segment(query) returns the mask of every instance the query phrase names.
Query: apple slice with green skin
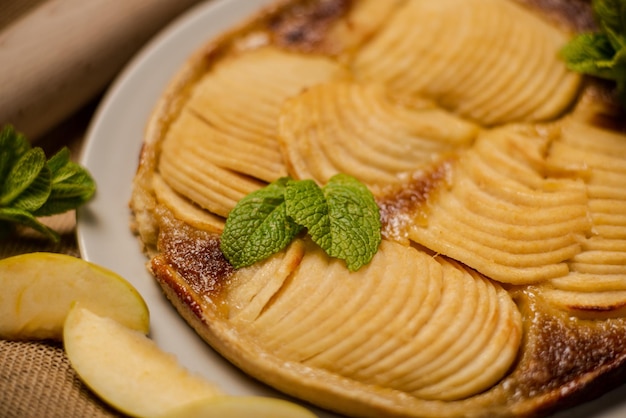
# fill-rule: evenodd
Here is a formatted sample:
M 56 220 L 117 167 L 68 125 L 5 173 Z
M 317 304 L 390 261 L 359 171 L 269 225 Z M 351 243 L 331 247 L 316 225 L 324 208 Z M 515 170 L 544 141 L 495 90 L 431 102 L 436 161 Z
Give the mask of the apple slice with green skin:
M 223 393 L 214 384 L 190 372 L 181 366 L 176 357 L 160 349 L 155 342 L 140 332 L 131 329 L 109 318 L 99 316 L 77 304 L 69 313 L 64 326 L 63 339 L 66 353 L 73 368 L 84 383 L 103 400 L 118 410 L 128 415 L 139 417 L 157 417 L 165 412 L 202 399 L 215 397 Z
M 268 398 L 252 396 L 222 396 L 204 400 L 187 405 L 160 416 L 157 418 L 205 418 L 209 417 L 230 418 L 316 418 L 317 416 L 310 411 L 296 404 L 287 401 L 274 398 Z
M 98 314 L 112 318 L 128 327 L 147 334 L 149 330 L 149 313 L 146 303 L 134 287 L 122 277 L 111 271 L 82 259 L 62 254 L 40 252 L 14 256 L 0 260 L 0 338 L 24 340 L 31 339 L 61 339 L 64 321 L 73 303 L 76 302 Z

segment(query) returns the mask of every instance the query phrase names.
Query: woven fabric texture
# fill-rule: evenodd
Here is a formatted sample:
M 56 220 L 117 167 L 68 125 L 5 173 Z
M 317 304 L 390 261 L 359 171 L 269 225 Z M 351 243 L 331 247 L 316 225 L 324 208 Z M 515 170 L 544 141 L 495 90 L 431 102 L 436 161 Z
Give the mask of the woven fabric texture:
M 4 418 L 57 418 L 114 417 L 121 416 L 94 397 L 76 376 L 67 359 L 61 343 L 57 342 L 20 342 L 0 340 L 0 415 Z

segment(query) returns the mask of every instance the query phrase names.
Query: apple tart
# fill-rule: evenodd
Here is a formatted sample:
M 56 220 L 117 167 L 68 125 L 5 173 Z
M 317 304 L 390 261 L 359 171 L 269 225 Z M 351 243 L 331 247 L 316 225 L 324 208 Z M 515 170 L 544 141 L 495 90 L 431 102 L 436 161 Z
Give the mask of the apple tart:
M 359 417 L 511 417 L 544 416 L 600 394 L 622 381 L 626 368 L 626 118 L 606 85 L 567 70 L 558 52 L 574 34 L 594 27 L 589 4 L 583 0 L 282 0 L 209 43 L 188 60 L 161 97 L 148 124 L 131 200 L 132 226 L 148 258 L 148 267 L 175 308 L 208 344 L 248 374 L 292 396 L 345 415 Z M 382 242 L 370 263 L 355 271 L 323 252 L 304 231 L 272 257 L 235 270 L 220 250 L 220 240 L 228 215 L 242 198 L 283 177 L 313 181 L 322 186 L 340 172 L 360 180 L 372 192 L 380 212 Z

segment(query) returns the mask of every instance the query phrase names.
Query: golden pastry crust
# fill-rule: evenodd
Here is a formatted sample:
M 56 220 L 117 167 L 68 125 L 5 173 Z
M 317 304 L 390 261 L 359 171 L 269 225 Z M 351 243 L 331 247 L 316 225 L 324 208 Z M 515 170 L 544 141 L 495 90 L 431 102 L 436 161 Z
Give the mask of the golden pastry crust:
M 541 417 L 599 395 L 624 380 L 626 357 L 626 197 L 622 191 L 626 178 L 626 120 L 606 85 L 568 72 L 557 58 L 535 60 L 521 55 L 514 71 L 504 69 L 512 62 L 503 51 L 512 35 L 521 45 L 519 55 L 542 47 L 545 58 L 573 33 L 593 26 L 588 1 L 498 0 L 385 1 L 370 0 L 282 0 L 208 44 L 189 59 L 158 102 L 147 127 L 130 204 L 134 229 L 149 259 L 148 267 L 172 304 L 207 343 L 248 374 L 295 397 L 350 416 L 467 417 Z M 329 258 L 301 236 L 284 251 L 251 267 L 234 270 L 218 249 L 226 215 L 241 197 L 278 177 L 313 178 L 321 184 L 338 171 L 347 171 L 370 186 L 381 211 L 383 243 L 371 264 L 351 274 L 342 263 Z M 444 24 L 447 19 L 471 39 L 490 39 L 502 29 L 504 41 L 473 49 L 471 43 L 458 46 Z M 424 39 L 431 31 L 447 46 L 433 53 Z M 448 69 L 459 60 L 472 71 Z M 428 16 L 420 25 L 401 26 Z M 489 94 L 478 97 L 476 84 Z M 484 21 L 480 28 L 466 22 Z M 410 51 L 421 51 L 417 61 Z

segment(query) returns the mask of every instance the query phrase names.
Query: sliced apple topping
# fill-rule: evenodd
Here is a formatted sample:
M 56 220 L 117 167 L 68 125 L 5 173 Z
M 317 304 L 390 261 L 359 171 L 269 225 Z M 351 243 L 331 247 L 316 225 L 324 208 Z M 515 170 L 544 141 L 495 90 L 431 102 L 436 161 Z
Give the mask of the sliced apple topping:
M 590 228 L 587 212 L 587 196 L 584 182 L 566 177 L 550 177 L 548 164 L 544 156 L 549 142 L 530 127 L 511 125 L 490 131 L 479 137 L 474 147 L 463 155 L 454 168 L 450 188 L 441 191 L 430 205 L 425 221 L 414 223 L 408 232 L 411 239 L 435 251 L 449 256 L 471 266 L 492 279 L 512 284 L 529 284 L 567 275 L 569 271 L 566 261 L 581 252 L 581 244 Z
M 248 132 L 241 127 L 242 132 L 225 133 L 219 130 L 233 129 L 237 128 L 235 121 L 223 121 L 220 125 L 215 125 L 196 112 L 186 109 L 170 127 L 168 138 L 164 143 L 163 153 L 172 154 L 171 158 L 178 158 L 187 155 L 194 155 L 203 161 L 224 169 L 242 173 L 261 180 L 270 181 L 285 174 L 284 165 L 273 135 L 268 132 Z M 212 109 L 206 109 L 205 113 L 210 116 Z M 241 149 L 249 150 L 249 153 L 239 153 Z M 228 112 L 219 108 L 216 112 L 223 111 Z
M 208 137 L 201 137 L 201 141 L 191 141 L 197 137 L 183 133 L 176 138 L 188 138 L 187 144 L 182 144 L 172 138 L 178 134 L 174 127 L 170 132 L 169 141 L 164 141 L 159 166 L 159 172 L 174 192 L 178 193 L 199 206 L 219 216 L 226 217 L 239 200 L 251 192 L 261 187 L 265 184 L 244 175 L 219 166 L 203 159 L 200 146 Z
M 171 125 L 163 144 L 158 168 L 169 186 L 176 192 L 203 208 L 224 218 L 238 201 L 247 194 L 259 188 L 263 182 L 269 182 L 287 174 L 277 140 L 277 124 L 281 105 L 286 98 L 295 95 L 308 86 L 334 79 L 347 78 L 347 70 L 328 58 L 290 53 L 275 48 L 266 47 L 257 50 L 247 51 L 221 62 L 198 83 L 179 118 Z
M 348 71 L 332 60 L 321 56 L 294 54 L 270 46 L 254 50 L 244 52 L 221 62 L 196 85 L 188 104 L 188 110 L 216 129 L 224 141 L 244 141 L 252 146 L 262 146 L 274 152 L 274 162 L 281 161 L 278 145 L 275 141 L 277 120 L 280 108 L 285 99 L 298 93 L 303 89 L 309 86 L 335 79 L 345 79 L 349 77 Z M 241 157 L 236 143 L 223 143 L 215 142 L 213 146 L 230 156 Z M 282 172 L 279 166 L 272 178 L 265 180 L 273 180 L 277 174 Z M 218 155 L 212 158 L 225 158 Z
M 422 399 L 443 400 L 461 399 L 487 389 L 502 377 L 515 360 L 522 335 L 520 314 L 507 292 L 496 284 L 457 264 L 390 241 L 384 241 L 371 264 L 352 274 L 341 263 L 329 259 L 322 251 L 306 242 L 297 242 L 285 253 L 252 268 L 245 268 L 235 273 L 227 293 L 226 305 L 230 307 L 230 320 L 240 331 L 282 359 L 329 371 L 365 384 L 399 390 Z
M 545 287 L 544 296 L 558 305 L 585 315 L 622 315 L 626 309 L 626 193 L 624 187 L 626 180 L 626 143 L 620 133 L 571 117 L 564 122 L 561 135 L 551 148 L 550 161 L 555 164 L 577 169 L 586 183 L 589 202 L 589 214 L 592 224 L 590 236 L 582 244 L 582 251 L 569 261 L 570 274 L 564 277 L 551 280 Z
M 499 124 L 512 121 L 535 121 L 558 117 L 575 99 L 582 77 L 568 71 L 557 53 L 571 36 L 514 2 L 497 0 L 441 0 L 437 1 L 408 1 L 398 10 L 379 34 L 361 49 L 353 64 L 358 79 L 385 81 L 395 92 L 426 95 L 459 114 L 487 125 Z
M 444 154 L 469 146 L 478 132 L 478 126 L 454 116 L 427 101 L 415 102 L 409 106 L 393 100 L 382 85 L 335 82 L 314 86 L 285 103 L 280 117 L 279 136 L 290 172 L 298 178 L 312 178 L 322 185 L 336 173 L 346 173 L 369 185 L 397 183 L 412 173 L 429 165 Z
M 147 306 L 142 297 L 130 283 L 112 271 L 78 258 L 66 255 L 51 253 L 29 253 L 0 260 L 0 338 L 13 339 L 61 339 L 65 320 L 72 305 L 77 302 L 100 315 L 111 317 L 128 327 L 146 334 L 149 329 L 149 314 Z
M 201 230 L 212 232 L 221 233 L 224 227 L 225 219 L 208 211 L 203 210 L 192 202 L 186 199 L 171 188 L 165 181 L 160 174 L 154 173 L 151 184 L 158 203 L 164 205 L 179 219 L 183 220 L 192 226 Z

